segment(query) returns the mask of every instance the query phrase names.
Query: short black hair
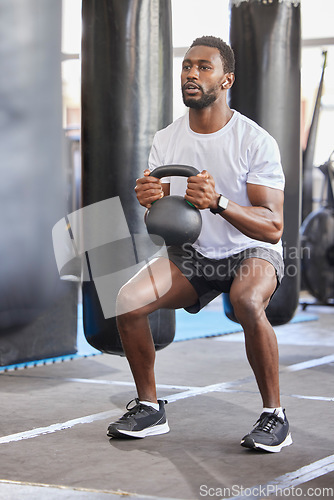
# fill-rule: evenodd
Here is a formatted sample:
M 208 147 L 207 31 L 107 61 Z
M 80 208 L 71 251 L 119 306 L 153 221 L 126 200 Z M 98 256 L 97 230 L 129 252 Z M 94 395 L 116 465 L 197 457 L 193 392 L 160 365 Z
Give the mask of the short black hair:
M 223 63 L 224 72 L 228 73 L 232 72 L 233 74 L 235 70 L 235 60 L 234 53 L 231 47 L 225 42 L 221 38 L 213 36 L 203 36 L 195 39 L 191 44 L 190 48 L 203 45 L 204 46 L 213 47 L 218 49 Z

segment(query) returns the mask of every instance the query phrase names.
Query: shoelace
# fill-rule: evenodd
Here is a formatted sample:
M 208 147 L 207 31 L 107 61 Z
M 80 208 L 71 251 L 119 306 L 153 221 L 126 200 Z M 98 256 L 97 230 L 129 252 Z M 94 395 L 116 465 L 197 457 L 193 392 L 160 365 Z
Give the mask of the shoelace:
M 258 427 L 257 425 L 256 429 L 265 431 L 266 432 L 270 433 L 274 428 L 277 424 L 279 422 L 283 423 L 283 420 L 274 413 L 270 414 L 267 414 L 262 417 L 261 415 L 260 417 L 255 424 L 255 425 L 259 422 Z
M 138 398 L 135 398 L 128 402 L 125 408 L 129 411 L 120 418 L 125 419 L 129 417 L 141 411 L 143 405 L 140 404 Z M 132 403 L 135 402 L 135 405 L 132 407 L 130 407 L 131 403 Z
M 126 408 L 129 411 L 121 417 L 121 419 L 125 419 L 133 415 L 138 413 L 142 410 L 145 405 L 143 405 L 140 403 L 138 398 L 134 398 L 127 403 Z M 135 402 L 135 404 L 134 406 L 130 408 L 131 403 L 132 403 Z M 164 400 L 164 403 L 166 404 L 169 402 L 166 400 Z

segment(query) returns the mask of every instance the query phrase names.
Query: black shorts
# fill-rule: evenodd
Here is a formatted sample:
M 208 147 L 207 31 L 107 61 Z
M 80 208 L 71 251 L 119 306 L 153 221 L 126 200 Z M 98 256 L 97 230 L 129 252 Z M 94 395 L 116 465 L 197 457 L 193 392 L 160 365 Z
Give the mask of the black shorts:
M 277 281 L 277 289 L 284 275 L 284 264 L 281 255 L 275 250 L 259 247 L 250 248 L 226 258 L 217 260 L 208 258 L 200 254 L 190 245 L 184 245 L 181 247 L 171 246 L 167 248 L 169 258 L 181 271 L 184 276 L 188 279 L 195 289 L 199 298 L 198 302 L 192 306 L 185 309 L 191 313 L 196 313 L 214 299 L 222 293 L 228 293 L 238 269 L 243 261 L 249 258 L 259 258 L 270 262 L 274 267 L 276 271 Z

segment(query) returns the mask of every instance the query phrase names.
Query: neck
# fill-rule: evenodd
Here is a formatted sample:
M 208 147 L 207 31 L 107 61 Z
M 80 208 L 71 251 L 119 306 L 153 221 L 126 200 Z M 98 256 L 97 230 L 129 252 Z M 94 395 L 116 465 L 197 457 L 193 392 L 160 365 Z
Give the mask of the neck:
M 205 108 L 198 110 L 190 108 L 189 113 L 189 123 L 190 127 L 194 132 L 204 134 L 208 134 L 216 132 L 225 126 L 233 116 L 233 113 L 226 103 L 224 106 L 215 106 L 214 104 Z

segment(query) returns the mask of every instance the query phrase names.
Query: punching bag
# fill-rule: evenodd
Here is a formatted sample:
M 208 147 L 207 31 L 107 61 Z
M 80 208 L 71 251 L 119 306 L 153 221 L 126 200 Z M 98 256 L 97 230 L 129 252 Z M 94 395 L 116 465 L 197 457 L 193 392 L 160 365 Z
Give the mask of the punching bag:
M 0 278 L 0 366 L 69 354 L 76 352 L 77 327 L 77 284 L 60 282 L 54 255 L 52 241 L 52 227 L 67 211 L 65 176 L 63 162 L 62 139 L 61 25 L 62 16 L 61 3 L 48 0 L 2 0 L 0 7 L 0 61 L 2 76 L 0 80 L 0 100 L 1 104 L 0 165 L 0 229 L 1 233 L 0 248 L 1 259 Z
M 235 53 L 236 63 L 236 80 L 230 92 L 230 106 L 256 122 L 271 134 L 277 141 L 280 149 L 283 168 L 286 180 L 284 210 L 284 232 L 282 237 L 284 254 L 285 274 L 281 285 L 275 294 L 266 311 L 269 321 L 275 325 L 287 323 L 292 318 L 298 305 L 300 286 L 300 255 L 299 244 L 301 177 L 300 120 L 300 61 L 301 41 L 300 2 L 288 0 L 231 0 L 231 11 L 230 43 Z
M 123 355 L 115 317 L 115 301 L 119 288 L 146 262 L 157 252 L 148 238 L 143 218 L 145 209 L 139 205 L 134 190 L 137 178 L 142 177 L 147 164 L 154 133 L 172 122 L 172 61 L 171 6 L 168 0 L 82 0 L 83 37 L 82 42 L 82 169 L 83 239 L 85 243 L 85 253 L 83 287 L 83 320 L 85 336 L 89 343 L 103 352 Z M 160 349 L 172 342 L 175 332 L 175 311 L 161 310 L 152 314 L 149 319 L 156 350 Z

